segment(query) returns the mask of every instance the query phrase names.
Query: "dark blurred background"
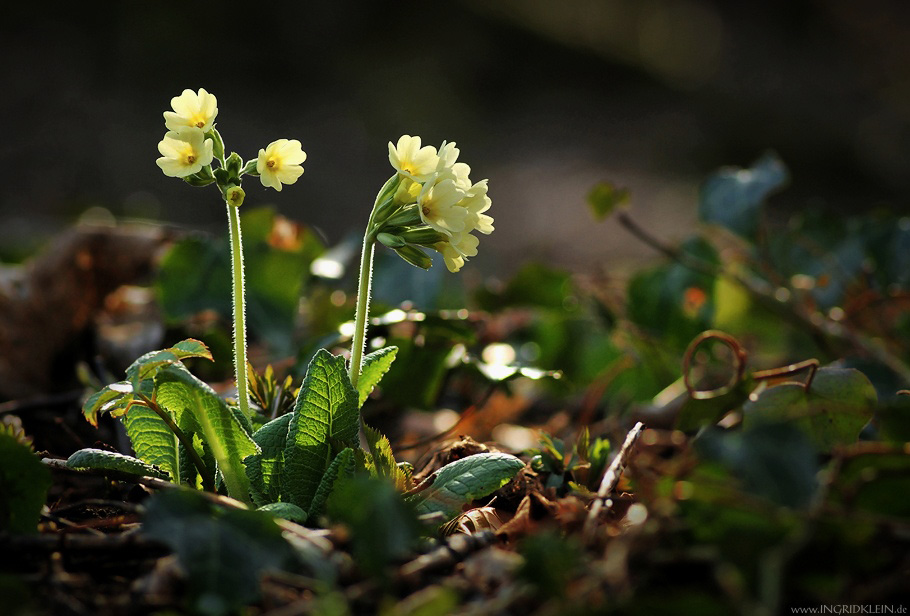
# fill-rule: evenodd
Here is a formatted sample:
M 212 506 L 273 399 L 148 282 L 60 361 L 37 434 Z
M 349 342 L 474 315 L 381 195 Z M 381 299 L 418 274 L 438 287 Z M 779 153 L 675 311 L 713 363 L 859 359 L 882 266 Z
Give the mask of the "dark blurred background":
M 17 2 L 6 7 L 0 38 L 3 134 L 0 144 L 0 255 L 8 259 L 28 251 L 90 207 L 103 207 L 119 218 L 146 217 L 224 233 L 225 214 L 214 189 L 198 190 L 162 175 L 154 162 L 170 99 L 186 88 L 205 88 L 219 97 L 218 125 L 229 148 L 249 159 L 274 138 L 299 138 L 309 156 L 301 181 L 279 194 L 247 181 L 248 205 L 274 203 L 283 214 L 319 228 L 330 244 L 364 224 L 376 190 L 390 173 L 385 144 L 404 133 L 421 135 L 428 143 L 456 140 L 476 179 L 489 177 L 497 232 L 482 241 L 479 261 L 503 268 L 531 256 L 569 267 L 591 268 L 648 253 L 611 223 L 594 224 L 583 199 L 593 184 L 606 179 L 631 189 L 633 208 L 657 234 L 679 238 L 694 222 L 698 183 L 707 173 L 724 164 L 747 165 L 769 148 L 775 150 L 791 169 L 791 187 L 773 200 L 773 207 L 791 209 L 815 204 L 842 215 L 882 206 L 906 212 L 910 192 L 910 4 L 897 0 L 734 3 L 704 0 L 507 0 L 498 2 L 394 3 L 343 0 L 329 3 L 247 4 L 242 11 L 201 3 L 72 3 L 50 10 Z

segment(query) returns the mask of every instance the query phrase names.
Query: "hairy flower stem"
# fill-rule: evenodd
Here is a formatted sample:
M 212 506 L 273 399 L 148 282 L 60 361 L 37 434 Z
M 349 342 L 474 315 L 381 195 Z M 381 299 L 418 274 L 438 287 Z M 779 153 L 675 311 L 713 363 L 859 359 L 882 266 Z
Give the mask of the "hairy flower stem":
M 391 196 L 397 188 L 400 182 L 400 178 L 397 174 L 388 179 L 380 190 L 375 200 L 365 232 L 361 256 L 358 291 L 355 315 L 355 325 L 352 342 L 349 376 L 351 383 L 356 391 L 361 371 L 366 337 L 371 289 L 372 270 L 374 249 L 377 234 L 382 228 L 382 222 L 386 219 L 380 215 L 381 220 L 377 224 L 377 214 L 383 207 L 391 205 Z
M 353 337 L 349 373 L 351 382 L 356 391 L 360 375 L 364 348 L 365 344 L 371 289 L 372 268 L 375 240 L 371 231 L 372 218 L 364 239 L 361 257 L 358 292 L 355 317 L 355 325 Z
M 240 410 L 245 416 L 250 417 L 249 390 L 246 367 L 247 363 L 244 274 L 242 244 L 238 207 L 226 200 L 229 220 L 231 249 L 233 290 L 232 296 L 233 302 L 234 366 L 238 393 L 237 397 Z

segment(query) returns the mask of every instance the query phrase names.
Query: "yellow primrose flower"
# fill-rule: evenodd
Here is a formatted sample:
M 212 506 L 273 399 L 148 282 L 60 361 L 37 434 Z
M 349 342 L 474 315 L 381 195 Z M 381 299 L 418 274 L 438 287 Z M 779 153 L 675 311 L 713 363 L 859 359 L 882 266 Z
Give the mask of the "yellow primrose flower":
M 404 177 L 400 183 L 394 197 L 394 201 L 401 204 L 408 204 L 416 202 L 422 188 L 421 184 L 414 181 L 407 177 Z
M 465 221 L 469 210 L 457 205 L 465 196 L 464 192 L 457 188 L 453 180 L 447 179 L 435 184 L 429 182 L 425 184 L 418 197 L 417 202 L 421 220 L 434 229 L 449 235 L 462 231 L 465 227 Z
M 213 156 L 213 141 L 205 138 L 202 130 L 194 127 L 184 126 L 177 130 L 166 133 L 163 140 L 158 144 L 158 149 L 162 156 L 156 160 L 156 164 L 161 168 L 165 175 L 172 177 L 185 177 L 197 173 L 212 162 Z
M 450 241 L 436 243 L 433 248 L 442 254 L 446 266 L 449 271 L 453 273 L 458 272 L 464 264 L 467 258 L 476 256 L 479 241 L 476 237 L 467 232 L 462 232 L 455 235 Z
M 463 267 L 465 260 L 463 256 L 448 242 L 441 242 L 436 244 L 433 248 L 437 251 L 442 254 L 446 267 L 450 272 L 455 273 L 459 271 Z
M 483 213 L 491 208 L 491 199 L 487 196 L 488 184 L 486 179 L 478 182 L 472 186 L 467 192 L 467 196 L 458 204 L 467 210 L 468 214 L 466 218 L 466 227 L 470 230 L 476 230 L 482 233 L 489 234 L 494 230 L 492 217 Z
M 216 97 L 200 87 L 197 94 L 186 88 L 180 96 L 172 98 L 171 103 L 173 110 L 164 112 L 166 126 L 171 132 L 187 126 L 197 128 L 206 133 L 213 128 L 215 118 L 218 112 Z
M 273 142 L 266 148 L 259 151 L 256 169 L 259 174 L 262 185 L 266 187 L 271 187 L 278 191 L 282 191 L 282 184 L 294 184 L 304 171 L 301 165 L 306 159 L 306 154 L 302 149 L 301 143 L 297 140 L 280 139 Z
M 389 141 L 389 159 L 392 166 L 401 174 L 415 181 L 424 182 L 432 177 L 436 170 L 439 160 L 435 146 L 421 146 L 421 138 L 417 136 L 403 135 L 395 146 Z

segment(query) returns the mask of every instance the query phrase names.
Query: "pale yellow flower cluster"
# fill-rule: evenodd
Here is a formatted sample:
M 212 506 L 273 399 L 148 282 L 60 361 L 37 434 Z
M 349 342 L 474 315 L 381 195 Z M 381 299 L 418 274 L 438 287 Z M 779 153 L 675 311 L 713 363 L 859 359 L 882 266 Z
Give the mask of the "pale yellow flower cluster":
M 395 144 L 389 143 L 389 161 L 401 177 L 401 182 L 395 196 L 396 201 L 403 204 L 416 203 L 420 218 L 424 224 L 443 235 L 446 239 L 433 245 L 434 249 L 442 254 L 447 268 L 452 272 L 459 271 L 467 258 L 476 256 L 479 240 L 472 234 L 475 230 L 486 235 L 493 231 L 493 218 L 484 213 L 491 207 L 491 200 L 487 195 L 487 179 L 472 183 L 469 177 L 471 167 L 457 160 L 461 151 L 452 143 L 443 143 L 439 150 L 432 146 L 421 146 L 421 137 L 404 135 Z
M 198 92 L 187 89 L 179 96 L 171 100 L 173 111 L 164 112 L 165 124 L 169 131 L 158 145 L 158 149 L 162 156 L 155 162 L 168 177 L 186 177 L 197 173 L 213 161 L 213 140 L 205 137 L 205 133 L 213 128 L 218 109 L 216 97 L 200 87 Z
M 163 112 L 168 132 L 158 146 L 161 156 L 156 162 L 165 174 L 172 177 L 186 178 L 198 173 L 211 164 L 215 155 L 212 135 L 217 136 L 214 126 L 218 110 L 216 97 L 200 87 L 197 93 L 187 88 L 181 95 L 171 99 L 172 111 Z M 259 151 L 255 169 L 263 186 L 282 191 L 282 186 L 295 183 L 303 172 L 302 163 L 307 159 L 300 142 L 296 140 L 278 139 Z

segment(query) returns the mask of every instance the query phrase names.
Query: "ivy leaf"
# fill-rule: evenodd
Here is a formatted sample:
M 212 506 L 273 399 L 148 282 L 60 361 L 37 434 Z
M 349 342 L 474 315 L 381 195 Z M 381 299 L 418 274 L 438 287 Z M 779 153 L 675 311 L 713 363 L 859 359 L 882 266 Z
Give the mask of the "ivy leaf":
M 21 533 L 32 533 L 36 532 L 41 510 L 44 505 L 52 481 L 49 469 L 41 462 L 28 445 L 21 443 L 13 436 L 5 432 L 0 432 L 0 532 Z
M 181 481 L 181 462 L 179 448 L 179 442 L 176 436 L 159 416 L 155 412 L 143 405 L 133 405 L 127 413 L 120 418 L 130 439 L 133 450 L 138 458 L 148 464 L 159 468 L 169 474 L 171 481 L 176 483 Z
M 361 407 L 369 395 L 385 374 L 389 369 L 397 354 L 398 348 L 394 346 L 382 348 L 366 355 L 363 360 L 362 368 L 357 387 L 358 390 L 359 402 L 358 406 Z
M 146 463 L 139 459 L 118 453 L 92 448 L 86 448 L 74 452 L 66 461 L 67 467 L 75 469 L 99 469 L 112 470 L 139 476 L 153 477 L 161 479 L 169 479 L 168 473 L 160 468 Z
M 723 168 L 707 179 L 701 189 L 699 207 L 699 216 L 702 221 L 720 225 L 748 239 L 754 238 L 758 228 L 760 208 L 767 196 L 784 185 L 788 179 L 788 173 L 785 166 L 776 155 L 770 153 L 755 162 L 750 169 L 734 168 Z
M 770 421 L 792 420 L 805 430 L 813 443 L 820 451 L 827 452 L 837 446 L 850 444 L 856 441 L 861 430 L 871 418 L 877 401 L 877 393 L 867 377 L 857 370 L 825 367 L 818 370 L 807 393 L 802 383 L 785 383 L 768 388 L 753 401 L 744 404 L 744 428 Z
M 260 448 L 261 452 L 248 457 L 244 460 L 251 485 L 251 494 L 254 502 L 259 506 L 277 502 L 280 498 L 280 483 L 281 471 L 284 461 L 284 455 L 292 414 L 288 413 L 267 423 L 254 433 L 252 438 Z
M 358 395 L 351 384 L 345 366 L 345 360 L 321 348 L 309 363 L 308 371 L 300 390 L 290 424 L 281 478 L 281 496 L 283 501 L 292 502 L 305 509 L 309 508 L 321 480 L 330 463 L 332 451 L 330 438 L 354 448 L 358 435 Z
M 142 529 L 144 536 L 163 542 L 173 549 L 188 579 L 186 587 L 195 613 L 216 616 L 238 613 L 239 608 L 257 600 L 260 593 L 260 580 L 267 571 L 296 569 L 298 563 L 293 549 L 285 539 L 272 517 L 261 512 L 219 507 L 207 501 L 197 492 L 186 490 L 170 490 L 153 495 L 148 503 Z
M 246 457 L 260 452 L 259 447 L 248 434 L 224 400 L 217 395 L 209 386 L 197 378 L 180 365 L 173 364 L 161 368 L 155 379 L 157 387 L 157 401 L 161 406 L 175 415 L 178 425 L 185 425 L 186 418 L 182 417 L 186 413 L 197 426 L 205 444 L 210 448 L 225 482 L 230 496 L 244 502 L 250 502 L 249 483 L 242 461 Z
M 418 514 L 441 512 L 448 518 L 455 517 L 461 510 L 462 506 L 474 500 L 488 495 L 506 484 L 524 467 L 524 463 L 515 456 L 502 453 L 481 453 L 466 457 L 446 465 L 434 473 L 432 483 L 429 488 L 420 492 L 413 497 Z
M 354 460 L 354 451 L 350 448 L 345 448 L 334 459 L 324 474 L 310 505 L 307 518 L 314 520 L 323 513 L 326 502 L 341 482 L 354 476 L 355 465 Z

